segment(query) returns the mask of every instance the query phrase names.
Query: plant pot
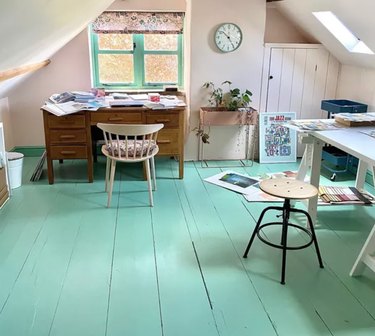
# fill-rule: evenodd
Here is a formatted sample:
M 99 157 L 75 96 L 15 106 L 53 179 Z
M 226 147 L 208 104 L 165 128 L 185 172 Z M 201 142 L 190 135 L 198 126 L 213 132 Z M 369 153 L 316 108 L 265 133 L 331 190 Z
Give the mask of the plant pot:
M 256 110 L 249 108 L 245 110 L 228 111 L 223 107 L 200 107 L 200 126 L 211 126 L 234 125 L 247 125 L 256 123 Z M 253 112 L 249 117 L 249 112 Z M 254 114 L 255 116 L 255 123 L 254 120 Z

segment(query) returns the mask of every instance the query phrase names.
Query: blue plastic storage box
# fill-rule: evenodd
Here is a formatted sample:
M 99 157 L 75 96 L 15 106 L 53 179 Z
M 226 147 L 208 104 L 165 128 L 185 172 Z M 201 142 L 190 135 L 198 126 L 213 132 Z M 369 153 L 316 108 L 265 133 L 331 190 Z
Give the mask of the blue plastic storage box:
M 321 105 L 321 109 L 327 111 L 331 113 L 362 113 L 367 112 L 368 105 L 349 100 L 341 99 L 337 99 L 339 100 L 322 100 Z

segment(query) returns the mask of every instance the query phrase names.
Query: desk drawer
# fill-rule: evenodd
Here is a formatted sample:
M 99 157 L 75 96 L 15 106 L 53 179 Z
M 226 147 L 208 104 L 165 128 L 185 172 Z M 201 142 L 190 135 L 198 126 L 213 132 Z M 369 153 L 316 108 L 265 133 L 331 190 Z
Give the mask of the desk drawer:
M 85 128 L 85 115 L 83 114 L 76 114 L 65 116 L 60 116 L 60 117 L 53 115 L 49 114 L 48 117 L 48 127 L 52 129 L 53 128 Z
M 162 123 L 164 124 L 164 128 L 178 128 L 179 124 L 179 114 L 171 113 L 150 113 L 146 115 L 146 121 L 148 124 L 157 123 Z
M 157 143 L 159 147 L 159 154 L 179 154 L 179 131 L 177 130 L 162 129 L 158 134 Z
M 72 143 L 86 143 L 86 133 L 84 129 L 80 130 L 75 130 L 71 129 L 73 130 L 51 130 L 50 133 L 50 140 L 51 144 Z
M 114 113 L 96 112 L 92 112 L 91 115 L 91 124 L 95 124 L 99 122 L 106 123 L 128 123 L 141 124 L 142 122 L 142 112 L 134 112 Z
M 88 158 L 87 150 L 87 146 L 51 146 L 50 149 L 51 154 L 51 158 L 52 160 L 61 159 L 83 159 Z

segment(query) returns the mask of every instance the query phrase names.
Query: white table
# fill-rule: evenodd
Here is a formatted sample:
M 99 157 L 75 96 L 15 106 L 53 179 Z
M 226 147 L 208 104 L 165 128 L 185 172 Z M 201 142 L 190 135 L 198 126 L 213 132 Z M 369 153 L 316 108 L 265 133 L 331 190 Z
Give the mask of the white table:
M 319 186 L 319 182 L 321 162 L 322 148 L 325 143 L 330 144 L 359 159 L 359 164 L 357 172 L 355 187 L 363 191 L 367 169 L 371 169 L 375 186 L 375 138 L 360 132 L 368 130 L 375 130 L 375 127 L 352 127 L 338 130 L 310 131 L 305 133 L 302 139 L 306 146 L 305 150 L 297 176 L 298 179 L 303 180 L 310 169 L 310 183 L 317 187 Z M 374 226 L 349 275 L 359 275 L 366 265 L 375 272 L 375 258 L 370 255 L 375 252 L 375 226 Z M 317 197 L 308 201 L 308 211 L 315 223 L 317 216 Z

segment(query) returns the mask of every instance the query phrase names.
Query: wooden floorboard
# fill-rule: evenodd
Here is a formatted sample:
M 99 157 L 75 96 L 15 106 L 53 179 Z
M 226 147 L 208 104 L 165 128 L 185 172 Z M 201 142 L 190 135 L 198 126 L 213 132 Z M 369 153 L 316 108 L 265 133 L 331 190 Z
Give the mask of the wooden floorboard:
M 49 186 L 45 170 L 38 182 L 29 182 L 38 158 L 24 158 L 23 187 L 13 190 L 11 199 L 0 211 L 0 335 L 9 336 L 36 335 L 124 336 L 182 336 L 186 335 L 231 336 L 259 335 L 272 336 L 309 335 L 360 336 L 375 335 L 375 275 L 367 269 L 361 277 L 351 278 L 348 273 L 375 221 L 375 207 L 343 206 L 319 207 L 317 234 L 325 268 L 320 270 L 313 247 L 288 253 L 285 287 L 280 284 L 281 253 L 256 239 L 246 260 L 242 255 L 259 214 L 267 204 L 247 202 L 241 195 L 202 180 L 227 169 L 254 176 L 299 168 L 297 163 L 243 166 L 234 162 L 232 167 L 224 167 L 225 162 L 212 162 L 207 169 L 198 162 L 185 162 L 185 179 L 178 179 L 178 161 L 168 158 L 156 159 L 158 189 L 154 194 L 155 206 L 150 209 L 146 182 L 142 180 L 142 168 L 139 164 L 118 166 L 111 207 L 106 209 L 107 196 L 104 190 L 105 162 L 100 156 L 94 170 L 94 183 L 87 183 L 87 167 L 84 161 L 55 162 L 56 183 Z M 306 236 L 295 230 L 290 230 L 290 243 L 297 244 L 306 241 Z M 269 239 L 279 240 L 280 232 L 273 230 L 266 233 Z M 337 183 L 353 185 L 353 176 L 340 179 Z M 274 214 L 268 214 L 264 220 L 275 220 Z M 326 177 L 321 177 L 322 182 L 330 184 Z

